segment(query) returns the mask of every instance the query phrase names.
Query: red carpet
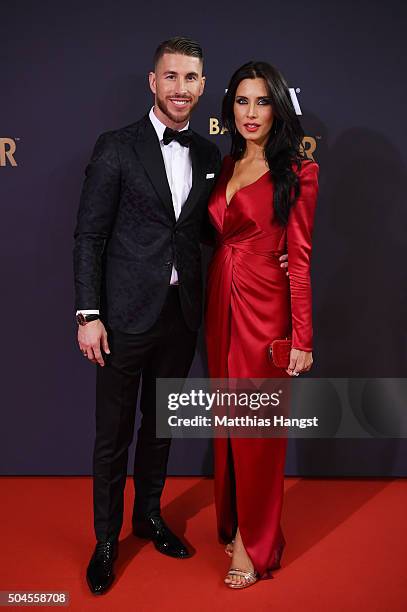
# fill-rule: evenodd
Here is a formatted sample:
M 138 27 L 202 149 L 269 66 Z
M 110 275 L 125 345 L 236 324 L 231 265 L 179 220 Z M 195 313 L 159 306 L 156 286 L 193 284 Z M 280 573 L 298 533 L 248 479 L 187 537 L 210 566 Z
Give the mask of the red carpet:
M 186 561 L 167 558 L 155 551 L 153 545 L 134 538 L 129 531 L 133 490 L 129 480 L 126 490 L 126 510 L 117 565 L 117 580 L 106 595 L 96 598 L 89 593 L 84 577 L 87 563 L 94 546 L 91 499 L 91 478 L 45 477 L 5 477 L 0 480 L 2 488 L 0 518 L 2 529 L 1 545 L 0 590 L 69 591 L 71 599 L 69 610 L 154 611 L 269 611 L 394 612 L 407 610 L 407 523 L 406 519 L 407 489 L 405 480 L 311 479 L 287 478 L 283 517 L 283 527 L 287 541 L 282 570 L 276 571 L 274 579 L 263 581 L 244 591 L 231 591 L 221 581 L 230 563 L 216 539 L 212 480 L 187 477 L 169 478 L 165 491 L 163 514 L 168 522 L 195 550 L 194 557 Z

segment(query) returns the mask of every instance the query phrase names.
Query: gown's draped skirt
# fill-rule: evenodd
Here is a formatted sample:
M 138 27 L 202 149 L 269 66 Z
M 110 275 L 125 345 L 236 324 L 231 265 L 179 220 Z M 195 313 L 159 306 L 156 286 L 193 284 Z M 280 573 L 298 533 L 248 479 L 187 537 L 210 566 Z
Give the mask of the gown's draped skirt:
M 232 540 L 238 524 L 244 545 L 256 569 L 262 577 L 270 576 L 271 570 L 278 567 L 284 544 L 284 539 L 280 526 L 284 481 L 284 468 L 287 442 L 286 438 L 214 438 L 215 468 L 215 498 L 219 538 L 226 543 Z M 250 336 L 245 343 L 245 333 L 255 324 L 240 284 L 244 280 L 236 278 L 235 261 L 239 259 L 238 249 L 223 244 L 218 250 L 212 262 L 208 280 L 207 311 L 206 319 L 208 358 L 210 376 L 214 378 L 237 378 L 250 377 L 267 378 L 275 376 L 286 377 L 285 372 L 273 369 L 267 359 L 267 348 L 270 338 L 265 330 L 257 333 L 265 333 L 262 346 Z M 280 276 L 280 269 L 277 264 L 276 269 Z M 284 337 L 277 333 L 274 337 Z

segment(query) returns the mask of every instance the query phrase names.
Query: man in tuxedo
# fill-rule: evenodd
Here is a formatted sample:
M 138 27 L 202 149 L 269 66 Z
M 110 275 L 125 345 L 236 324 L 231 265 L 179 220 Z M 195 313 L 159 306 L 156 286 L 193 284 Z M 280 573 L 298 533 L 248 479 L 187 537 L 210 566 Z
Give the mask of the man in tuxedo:
M 204 89 L 202 49 L 191 39 L 177 37 L 161 43 L 155 52 L 154 71 L 149 74 L 150 87 L 154 95 L 154 107 L 141 120 L 124 128 L 102 134 L 98 139 L 86 173 L 75 232 L 74 265 L 79 347 L 85 357 L 97 365 L 96 418 L 96 436 L 93 465 L 94 477 L 94 522 L 97 544 L 87 570 L 87 581 L 94 594 L 104 593 L 114 580 L 114 567 L 123 515 L 123 501 L 128 459 L 128 448 L 133 438 L 136 402 L 141 378 L 142 384 L 140 404 L 142 419 L 138 433 L 134 467 L 135 500 L 132 520 L 134 535 L 152 539 L 159 552 L 182 559 L 190 556 L 187 548 L 163 521 L 160 511 L 160 499 L 165 481 L 170 440 L 156 438 L 155 384 L 158 377 L 187 377 L 194 354 L 202 309 L 202 290 L 200 236 L 206 220 L 208 198 L 220 165 L 220 153 L 216 146 L 189 129 L 189 117 Z

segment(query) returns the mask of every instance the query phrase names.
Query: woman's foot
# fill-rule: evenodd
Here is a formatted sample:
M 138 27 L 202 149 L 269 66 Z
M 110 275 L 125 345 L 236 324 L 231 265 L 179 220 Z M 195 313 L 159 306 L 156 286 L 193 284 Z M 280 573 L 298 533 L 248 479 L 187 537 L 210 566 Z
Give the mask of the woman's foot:
M 225 549 L 225 553 L 230 557 L 234 556 L 233 555 L 233 551 L 234 541 L 233 539 L 231 542 L 226 545 Z
M 242 541 L 239 528 L 236 535 L 232 548 L 232 560 L 230 570 L 234 570 L 234 572 L 227 575 L 225 579 L 225 583 L 232 588 L 243 588 L 244 586 L 248 586 L 256 581 L 256 574 L 250 558 L 246 551 Z M 245 573 L 252 574 L 245 577 Z

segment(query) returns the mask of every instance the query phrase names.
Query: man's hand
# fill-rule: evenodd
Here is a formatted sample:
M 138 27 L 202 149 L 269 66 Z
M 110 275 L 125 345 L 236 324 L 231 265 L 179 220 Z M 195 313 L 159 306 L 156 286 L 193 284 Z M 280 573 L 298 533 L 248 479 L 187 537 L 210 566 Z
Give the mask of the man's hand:
M 285 254 L 279 257 L 280 265 L 281 268 L 286 269 L 286 275 L 289 276 L 288 267 L 288 254 Z
M 306 372 L 310 370 L 313 362 L 312 352 L 308 352 L 293 348 L 292 347 L 290 354 L 290 361 L 288 369 L 285 371 L 291 376 L 298 376 L 302 372 Z
M 79 347 L 84 356 L 88 358 L 93 363 L 97 363 L 103 367 L 104 365 L 104 361 L 102 356 L 101 349 L 106 353 L 109 354 L 110 350 L 108 345 L 107 334 L 106 330 L 101 320 L 97 319 L 86 324 L 86 325 L 78 325 L 78 341 Z

